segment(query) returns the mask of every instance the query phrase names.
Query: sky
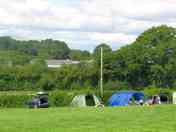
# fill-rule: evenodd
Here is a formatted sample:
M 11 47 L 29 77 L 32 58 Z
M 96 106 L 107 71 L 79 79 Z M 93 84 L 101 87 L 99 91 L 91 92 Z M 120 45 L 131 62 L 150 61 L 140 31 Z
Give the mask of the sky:
M 176 27 L 176 0 L 0 0 L 0 36 L 11 36 L 16 39 L 23 40 L 28 40 L 32 39 L 39 40 L 50 38 L 58 40 L 65 41 L 70 48 L 77 49 L 93 51 L 96 46 L 102 43 L 106 43 L 112 47 L 113 49 L 117 49 L 125 45 L 133 42 L 137 37 L 140 33 L 153 26 L 158 26 L 164 24 L 169 26 Z

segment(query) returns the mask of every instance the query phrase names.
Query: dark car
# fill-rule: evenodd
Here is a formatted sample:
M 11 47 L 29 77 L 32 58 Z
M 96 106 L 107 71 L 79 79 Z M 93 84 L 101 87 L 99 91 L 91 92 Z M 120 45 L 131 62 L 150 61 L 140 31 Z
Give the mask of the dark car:
M 38 92 L 37 95 L 36 95 L 29 101 L 27 103 L 28 108 L 48 108 L 49 106 L 48 97 L 48 93 L 42 92 Z

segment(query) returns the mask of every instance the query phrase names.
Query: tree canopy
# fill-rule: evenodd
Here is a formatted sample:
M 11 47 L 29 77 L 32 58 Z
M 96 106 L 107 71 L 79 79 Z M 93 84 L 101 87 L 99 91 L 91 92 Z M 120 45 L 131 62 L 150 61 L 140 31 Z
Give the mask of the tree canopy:
M 153 27 L 143 32 L 134 42 L 114 51 L 106 44 L 101 44 L 97 46 L 92 54 L 87 51 L 75 50 L 70 49 L 65 42 L 49 39 L 41 41 L 36 41 L 32 40 L 28 41 L 21 41 L 13 39 L 9 37 L 0 37 L 0 90 L 30 90 L 43 89 L 47 90 L 60 89 L 71 89 L 94 88 L 99 87 L 100 65 L 100 48 L 103 47 L 104 53 L 104 69 L 103 69 L 105 89 L 118 89 L 122 88 L 141 89 L 151 86 L 162 88 L 175 88 L 176 86 L 176 29 L 165 25 L 162 25 L 157 27 Z M 47 67 L 44 61 L 46 59 L 68 59 L 79 60 L 82 62 L 76 65 L 65 65 L 59 68 L 51 69 Z M 33 59 L 38 59 L 33 63 L 27 63 Z M 90 61 L 83 61 L 80 60 L 89 60 Z
M 175 82 L 176 76 L 175 72 L 176 62 L 175 56 L 176 58 L 176 29 L 164 25 L 157 27 L 153 27 L 150 29 L 141 34 L 136 40 L 136 41 L 129 45 L 125 46 L 118 50 L 113 53 L 113 59 L 107 64 L 109 69 L 111 69 L 111 73 L 112 79 L 116 79 L 127 82 L 132 87 L 143 87 L 151 85 L 154 85 L 158 87 L 175 87 Z

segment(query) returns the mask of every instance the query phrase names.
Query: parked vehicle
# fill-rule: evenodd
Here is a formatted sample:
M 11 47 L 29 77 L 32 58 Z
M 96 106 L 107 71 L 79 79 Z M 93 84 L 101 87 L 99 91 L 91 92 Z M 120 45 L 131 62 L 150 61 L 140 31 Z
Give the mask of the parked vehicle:
M 48 97 L 48 93 L 44 92 L 39 92 L 34 96 L 33 97 L 29 102 L 28 100 L 27 104 L 28 108 L 48 108 L 49 106 Z

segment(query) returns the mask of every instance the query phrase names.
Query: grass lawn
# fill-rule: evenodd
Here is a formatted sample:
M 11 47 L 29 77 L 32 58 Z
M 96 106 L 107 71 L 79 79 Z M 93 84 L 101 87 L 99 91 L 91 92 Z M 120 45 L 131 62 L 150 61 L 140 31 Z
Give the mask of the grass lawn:
M 147 106 L 143 107 L 137 106 L 125 107 L 103 108 L 60 108 L 38 109 L 0 109 L 0 132 L 176 132 L 176 106 L 172 105 L 164 105 L 162 106 Z

